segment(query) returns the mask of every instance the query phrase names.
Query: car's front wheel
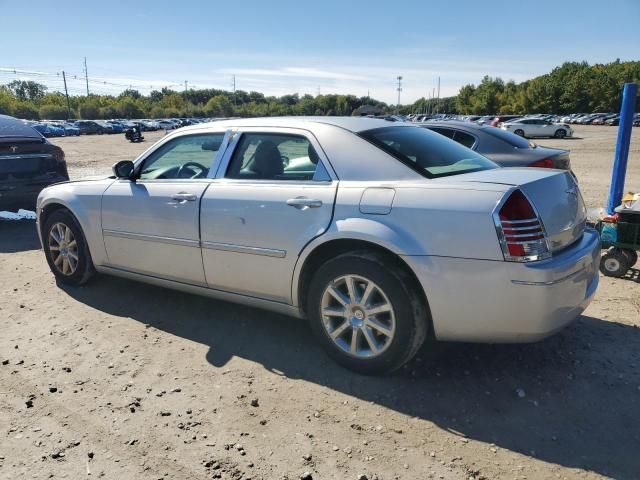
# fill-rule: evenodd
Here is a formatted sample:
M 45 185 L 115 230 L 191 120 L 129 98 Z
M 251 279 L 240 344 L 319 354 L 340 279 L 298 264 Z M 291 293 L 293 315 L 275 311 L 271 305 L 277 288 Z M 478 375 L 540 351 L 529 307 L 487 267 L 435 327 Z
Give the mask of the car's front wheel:
M 409 276 L 382 254 L 365 251 L 346 253 L 328 261 L 318 269 L 310 284 L 307 305 L 307 312 L 312 329 L 327 353 L 337 362 L 347 368 L 363 374 L 380 374 L 398 369 L 413 357 L 424 341 L 430 322 L 427 309 L 417 292 Z
M 515 134 L 520 136 L 523 137 L 525 136 L 525 134 L 523 130 L 521 129 L 516 129 L 514 132 Z
M 46 258 L 52 272 L 61 283 L 72 285 L 80 285 L 86 283 L 94 272 L 92 261 L 86 241 L 81 228 L 74 216 L 68 210 L 57 210 L 46 219 L 43 229 L 43 245 Z
M 566 131 L 563 129 L 557 129 L 555 133 L 555 137 L 558 138 L 562 139 L 563 138 L 566 136 Z

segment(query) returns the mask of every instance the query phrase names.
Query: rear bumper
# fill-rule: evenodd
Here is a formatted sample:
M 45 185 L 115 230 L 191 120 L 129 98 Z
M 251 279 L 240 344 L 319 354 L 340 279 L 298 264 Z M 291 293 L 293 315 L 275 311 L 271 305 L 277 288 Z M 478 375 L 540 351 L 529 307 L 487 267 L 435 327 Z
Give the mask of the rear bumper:
M 403 257 L 415 272 L 426 293 L 433 320 L 435 335 L 439 340 L 497 343 L 516 343 L 537 341 L 558 331 L 578 317 L 590 303 L 597 289 L 600 254 L 599 236 L 595 230 L 587 229 L 582 239 L 571 247 L 546 260 L 528 263 L 521 263 L 428 256 L 411 256 Z
M 16 211 L 20 209 L 31 210 L 35 210 L 37 198 L 40 192 L 46 187 L 59 182 L 68 181 L 68 176 L 56 175 L 58 176 L 47 176 L 46 180 L 30 180 L 27 182 L 14 182 L 6 183 L 0 182 L 0 210 Z

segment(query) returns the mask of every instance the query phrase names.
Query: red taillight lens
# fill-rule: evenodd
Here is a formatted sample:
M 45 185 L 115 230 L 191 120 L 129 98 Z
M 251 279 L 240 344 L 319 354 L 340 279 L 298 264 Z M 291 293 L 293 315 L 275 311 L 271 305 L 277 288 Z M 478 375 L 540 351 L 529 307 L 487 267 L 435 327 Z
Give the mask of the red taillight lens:
M 553 165 L 553 160 L 549 158 L 546 158 L 529 164 L 529 167 L 542 168 L 554 168 Z
M 522 262 L 545 259 L 549 254 L 544 228 L 533 207 L 525 195 L 519 190 L 514 190 L 494 217 L 505 260 Z

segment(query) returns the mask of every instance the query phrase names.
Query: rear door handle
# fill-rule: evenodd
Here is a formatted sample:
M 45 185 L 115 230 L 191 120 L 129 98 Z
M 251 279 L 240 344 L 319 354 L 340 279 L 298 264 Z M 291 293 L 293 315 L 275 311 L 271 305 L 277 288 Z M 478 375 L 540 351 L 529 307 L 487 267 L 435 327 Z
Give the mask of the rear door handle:
M 305 197 L 295 197 L 297 198 L 288 199 L 286 203 L 288 205 L 298 209 L 303 210 L 310 208 L 317 208 L 322 206 L 322 201 L 317 199 L 312 199 Z
M 178 201 L 178 202 L 183 203 L 187 201 L 196 201 L 198 197 L 197 196 L 197 195 L 184 192 L 180 192 L 172 195 L 172 199 Z

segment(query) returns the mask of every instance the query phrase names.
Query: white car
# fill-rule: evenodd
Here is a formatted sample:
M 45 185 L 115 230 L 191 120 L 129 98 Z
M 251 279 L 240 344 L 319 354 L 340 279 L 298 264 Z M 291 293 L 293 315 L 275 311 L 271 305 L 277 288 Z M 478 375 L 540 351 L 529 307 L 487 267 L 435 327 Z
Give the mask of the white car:
M 523 118 L 503 123 L 500 128 L 511 132 L 526 138 L 543 137 L 549 137 L 562 138 L 573 136 L 573 131 L 569 125 L 561 123 L 553 123 L 543 119 L 535 118 Z
M 220 121 L 183 128 L 167 135 L 135 160 L 116 163 L 113 177 L 62 183 L 46 188 L 37 199 L 38 229 L 48 264 L 59 282 L 76 286 L 85 282 L 96 272 L 122 276 L 167 287 L 261 307 L 307 319 L 320 344 L 342 365 L 362 373 L 381 373 L 399 368 L 417 352 L 427 335 L 447 341 L 504 342 L 533 342 L 557 331 L 576 318 L 590 302 L 597 288 L 600 248 L 598 232 L 585 226 L 586 214 L 581 194 L 572 175 L 567 171 L 533 168 L 501 168 L 481 155 L 437 133 L 409 123 L 363 118 L 300 117 Z

